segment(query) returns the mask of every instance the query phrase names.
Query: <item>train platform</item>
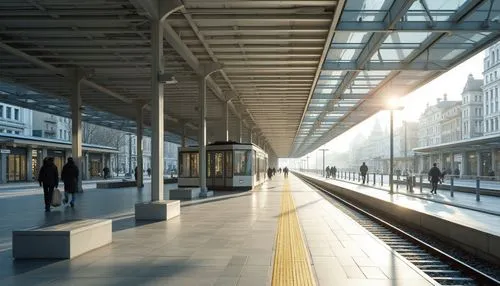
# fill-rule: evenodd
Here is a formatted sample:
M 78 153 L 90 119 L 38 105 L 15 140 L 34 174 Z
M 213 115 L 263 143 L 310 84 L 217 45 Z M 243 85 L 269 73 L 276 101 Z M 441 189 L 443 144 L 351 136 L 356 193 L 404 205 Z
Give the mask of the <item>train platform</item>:
M 384 188 L 375 188 L 369 184 L 364 185 L 359 183 L 340 180 L 326 179 L 320 176 L 308 174 L 306 175 L 322 181 L 327 182 L 332 185 L 338 186 L 389 202 L 411 209 L 430 214 L 483 231 L 484 231 L 500 237 L 500 212 L 498 207 L 500 204 L 500 197 L 482 195 L 480 201 L 476 201 L 474 194 L 455 192 L 452 198 L 449 191 L 438 190 L 438 195 L 431 195 L 429 189 L 424 189 L 422 193 L 416 188 L 413 193 L 407 192 L 405 188 L 400 186 L 400 189 L 392 195 Z
M 141 193 L 134 188 L 100 190 L 90 190 L 78 196 L 76 208 L 59 208 L 47 214 L 43 213 L 42 197 L 33 195 L 0 199 L 0 237 L 3 241 L 0 251 L 0 285 L 356 285 L 433 285 L 432 280 L 382 243 L 332 205 L 319 194 L 293 175 L 286 179 L 278 175 L 255 190 L 217 197 L 205 203 L 183 202 L 180 216 L 165 222 L 140 223 L 135 221 L 133 210 L 134 203 L 149 200 L 149 183 Z M 53 224 L 68 218 L 113 218 L 113 243 L 70 260 L 13 260 L 11 248 L 7 239 L 12 229 L 21 229 L 38 225 Z M 176 187 L 167 184 L 167 189 Z

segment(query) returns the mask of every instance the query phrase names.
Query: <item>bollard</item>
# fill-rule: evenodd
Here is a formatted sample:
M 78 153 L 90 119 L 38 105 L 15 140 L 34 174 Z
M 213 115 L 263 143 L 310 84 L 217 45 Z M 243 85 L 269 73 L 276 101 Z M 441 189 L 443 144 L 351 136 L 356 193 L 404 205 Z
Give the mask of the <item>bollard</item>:
M 454 185 L 454 178 L 452 175 L 450 178 L 450 196 L 453 197 L 454 197 L 454 189 L 453 191 Z
M 420 175 L 420 191 L 422 194 L 423 190 L 423 175 Z
M 376 175 L 377 174 L 373 173 L 373 184 L 375 187 L 376 183 Z
M 380 175 L 381 179 L 380 185 L 383 186 L 383 174 Z
M 478 176 L 476 179 L 476 201 L 480 201 L 480 180 Z

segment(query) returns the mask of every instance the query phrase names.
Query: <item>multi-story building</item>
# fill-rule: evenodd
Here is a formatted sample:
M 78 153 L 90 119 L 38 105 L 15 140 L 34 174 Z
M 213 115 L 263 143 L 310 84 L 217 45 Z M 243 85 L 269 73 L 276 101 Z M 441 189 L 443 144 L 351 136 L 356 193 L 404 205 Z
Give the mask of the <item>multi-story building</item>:
M 23 108 L 16 106 L 0 103 L 0 133 L 12 134 L 19 135 L 26 135 L 30 136 L 32 131 L 32 111 L 28 109 Z
M 33 136 L 66 141 L 71 141 L 71 120 L 68 118 L 54 115 L 37 111 L 33 111 Z
M 441 127 L 441 138 L 440 143 L 445 143 L 458 141 L 462 139 L 461 124 L 461 116 L 462 108 L 461 110 L 462 105 L 460 101 L 453 101 L 448 108 L 443 110 L 442 114 Z M 444 101 L 448 100 L 446 94 L 444 96 Z
M 483 92 L 484 124 L 484 134 L 487 135 L 500 134 L 499 122 L 500 118 L 499 99 L 498 90 L 500 87 L 500 42 L 493 45 L 485 52 L 486 56 L 484 60 L 484 73 L 483 71 L 484 79 Z
M 442 143 L 443 135 L 443 119 L 445 119 L 445 114 L 447 114 L 445 122 L 448 123 L 445 128 L 450 128 L 445 133 L 451 136 L 453 125 L 457 123 L 456 115 L 454 115 L 458 110 L 456 107 L 462 102 L 458 101 L 448 101 L 446 93 L 442 99 L 438 97 L 436 105 L 430 106 L 428 105 L 424 112 L 420 117 L 419 122 L 420 122 L 418 134 L 419 134 L 419 147 L 437 145 Z
M 461 109 L 462 125 L 461 129 L 462 135 L 462 139 L 468 139 L 483 136 L 483 92 L 481 88 L 482 84 L 482 79 L 476 79 L 470 74 L 467 79 L 467 81 L 462 92 L 462 105 Z

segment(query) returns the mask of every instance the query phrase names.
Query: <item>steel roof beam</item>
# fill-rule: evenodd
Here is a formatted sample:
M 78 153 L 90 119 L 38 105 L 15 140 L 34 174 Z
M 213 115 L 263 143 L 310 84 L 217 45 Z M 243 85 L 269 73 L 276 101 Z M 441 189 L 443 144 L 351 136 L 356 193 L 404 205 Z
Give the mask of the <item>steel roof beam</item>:
M 421 32 L 437 32 L 441 33 L 458 32 L 491 32 L 498 33 L 500 30 L 500 23 L 496 22 L 491 22 L 487 24 L 483 21 L 469 21 L 460 23 L 456 23 L 448 21 L 434 21 L 433 25 L 429 25 L 429 22 L 425 21 L 405 21 L 396 23 L 392 28 L 388 28 L 385 22 L 343 22 L 338 24 L 336 31 L 341 32 L 370 32 L 385 33 L 402 31 Z
M 364 48 L 358 56 L 356 62 L 356 66 L 357 70 L 349 71 L 333 94 L 331 102 L 335 102 L 343 94 L 345 90 L 357 76 L 360 70 L 363 70 L 374 54 L 382 44 L 389 33 L 374 33 L 366 44 Z M 386 30 L 389 30 L 393 28 L 407 12 L 415 0 L 395 0 L 384 18 L 384 22 L 386 26 Z M 295 148 L 294 152 L 308 147 L 301 143 L 301 146 Z M 318 119 L 320 123 L 326 114 L 325 110 Z M 310 135 L 317 129 L 314 127 L 310 129 Z

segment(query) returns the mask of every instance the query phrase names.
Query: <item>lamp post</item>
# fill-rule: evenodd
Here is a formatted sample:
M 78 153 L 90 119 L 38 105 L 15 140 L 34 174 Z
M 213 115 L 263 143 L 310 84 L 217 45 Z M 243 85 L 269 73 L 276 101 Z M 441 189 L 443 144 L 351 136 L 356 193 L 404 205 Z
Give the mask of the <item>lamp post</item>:
M 323 148 L 318 150 L 321 151 L 322 151 L 323 155 L 322 162 L 323 163 L 322 166 L 322 173 L 324 178 L 325 176 L 325 151 L 328 151 L 328 149 Z
M 399 106 L 391 102 L 389 107 L 386 109 L 389 109 L 390 113 L 390 159 L 389 174 L 389 178 L 390 194 L 393 194 L 394 190 L 393 186 L 394 162 L 394 136 L 393 132 L 394 126 L 393 128 L 394 122 L 394 111 L 397 110 L 401 110 L 405 108 L 403 106 Z

